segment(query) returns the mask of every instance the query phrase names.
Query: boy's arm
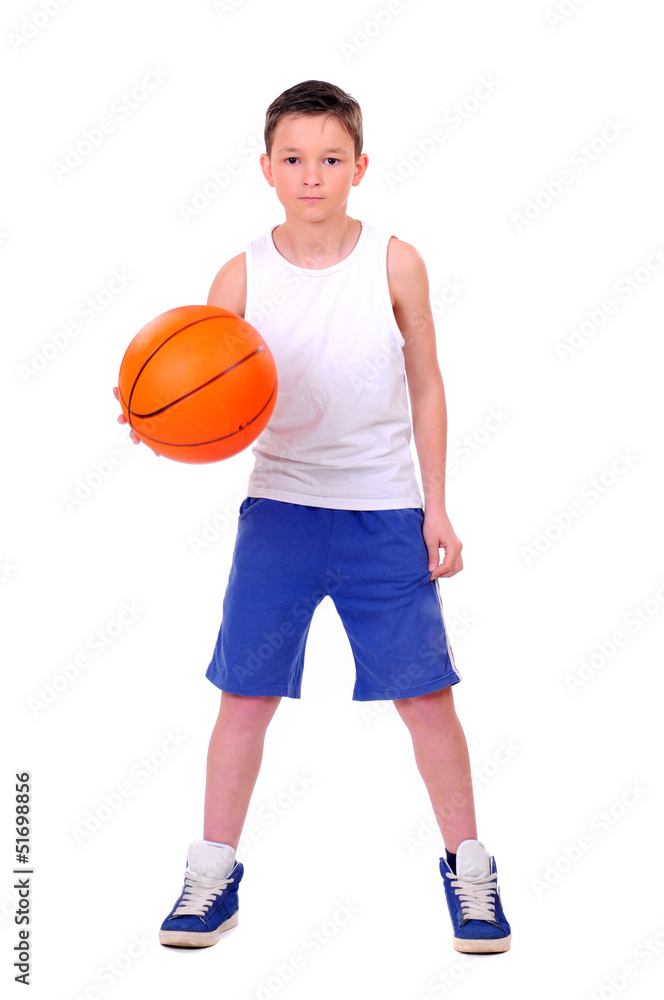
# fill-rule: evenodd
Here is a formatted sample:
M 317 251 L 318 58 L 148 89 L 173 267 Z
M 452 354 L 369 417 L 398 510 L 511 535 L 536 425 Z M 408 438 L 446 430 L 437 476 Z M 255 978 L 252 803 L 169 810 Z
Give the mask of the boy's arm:
M 446 511 L 445 480 L 447 437 L 447 414 L 444 387 L 437 357 L 435 329 L 430 305 L 428 277 L 423 259 L 416 249 L 393 236 L 389 241 L 387 259 L 388 281 L 396 320 L 404 338 L 403 350 L 413 426 L 413 435 L 420 467 L 425 503 L 423 535 L 428 548 L 431 577 L 452 576 L 463 568 L 461 554 L 462 544 L 454 532 Z M 444 562 L 439 567 L 439 550 L 445 548 Z
M 246 274 L 245 251 L 228 260 L 221 268 L 214 279 L 208 297 L 207 304 L 216 306 L 233 312 L 242 317 L 245 313 L 247 288 Z

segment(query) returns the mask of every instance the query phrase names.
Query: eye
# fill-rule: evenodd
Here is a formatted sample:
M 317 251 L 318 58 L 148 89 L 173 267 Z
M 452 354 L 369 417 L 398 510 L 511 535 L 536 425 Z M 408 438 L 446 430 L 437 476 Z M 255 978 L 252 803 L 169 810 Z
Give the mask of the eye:
M 287 159 L 286 157 L 286 162 L 291 162 L 297 160 L 297 157 L 288 157 Z
M 332 160 L 335 162 L 339 162 L 339 159 L 334 157 L 328 157 L 327 159 L 328 161 Z

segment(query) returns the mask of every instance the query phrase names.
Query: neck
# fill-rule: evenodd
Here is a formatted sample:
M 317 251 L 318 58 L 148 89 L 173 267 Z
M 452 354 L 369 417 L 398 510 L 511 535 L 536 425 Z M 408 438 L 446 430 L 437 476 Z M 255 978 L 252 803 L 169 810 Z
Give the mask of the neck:
M 308 269 L 323 269 L 338 263 L 349 255 L 359 238 L 361 227 L 360 221 L 351 218 L 343 212 L 338 216 L 333 216 L 319 222 L 310 222 L 287 216 L 287 220 L 272 231 L 272 239 L 279 253 L 296 266 Z

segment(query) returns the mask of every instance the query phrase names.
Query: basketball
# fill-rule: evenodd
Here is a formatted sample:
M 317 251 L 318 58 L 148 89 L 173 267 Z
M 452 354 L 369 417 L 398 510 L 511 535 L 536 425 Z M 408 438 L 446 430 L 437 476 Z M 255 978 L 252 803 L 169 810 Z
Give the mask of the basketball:
M 122 359 L 118 381 L 119 401 L 125 418 L 140 439 L 160 455 L 185 463 L 210 463 L 230 457 L 244 450 L 259 436 L 271 417 L 277 398 L 278 382 L 275 361 L 267 345 L 257 330 L 235 313 L 210 305 L 192 305 L 170 309 L 146 324 L 131 341 Z

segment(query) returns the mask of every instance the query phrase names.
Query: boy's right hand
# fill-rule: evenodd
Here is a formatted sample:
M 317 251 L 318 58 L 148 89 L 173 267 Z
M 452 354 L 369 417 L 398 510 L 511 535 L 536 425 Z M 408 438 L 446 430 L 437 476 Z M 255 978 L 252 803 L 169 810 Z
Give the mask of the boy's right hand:
M 140 440 L 133 428 L 130 425 L 130 438 L 135 444 L 139 444 Z M 126 418 L 122 412 L 117 418 L 118 423 L 127 423 Z M 117 386 L 113 388 L 113 393 L 117 401 L 119 402 L 118 388 Z M 158 452 L 151 448 L 155 456 L 160 457 Z
M 130 438 L 135 444 L 139 444 L 140 440 L 132 427 L 130 427 Z M 122 424 L 127 422 L 123 412 L 117 417 L 117 421 Z M 118 388 L 117 386 L 113 388 L 113 393 L 117 401 L 119 402 Z

